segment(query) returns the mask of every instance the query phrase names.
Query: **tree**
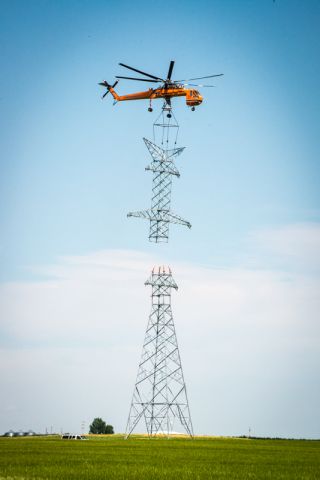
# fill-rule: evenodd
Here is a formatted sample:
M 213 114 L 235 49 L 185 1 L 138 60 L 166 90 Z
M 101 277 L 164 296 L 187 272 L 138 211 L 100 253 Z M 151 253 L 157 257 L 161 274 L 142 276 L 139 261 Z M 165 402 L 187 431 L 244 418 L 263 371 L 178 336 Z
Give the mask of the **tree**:
M 108 434 L 114 434 L 114 430 L 112 425 L 106 425 L 105 433 Z
M 109 425 L 106 425 L 106 424 L 102 418 L 98 417 L 96 417 L 90 426 L 89 433 L 94 434 L 113 434 L 114 432 L 113 426 Z

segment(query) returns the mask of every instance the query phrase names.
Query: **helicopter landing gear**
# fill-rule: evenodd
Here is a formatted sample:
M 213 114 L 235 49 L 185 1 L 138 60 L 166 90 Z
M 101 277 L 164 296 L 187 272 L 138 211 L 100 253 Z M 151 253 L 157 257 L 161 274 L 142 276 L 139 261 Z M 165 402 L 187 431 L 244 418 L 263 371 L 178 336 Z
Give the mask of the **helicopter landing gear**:
M 195 111 L 195 108 L 194 105 L 191 109 L 191 111 Z

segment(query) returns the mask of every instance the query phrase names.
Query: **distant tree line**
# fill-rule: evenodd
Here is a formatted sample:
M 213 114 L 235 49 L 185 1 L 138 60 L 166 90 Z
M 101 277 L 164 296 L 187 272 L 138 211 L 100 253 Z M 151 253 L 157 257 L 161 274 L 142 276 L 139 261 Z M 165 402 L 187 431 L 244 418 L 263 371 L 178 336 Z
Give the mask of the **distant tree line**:
M 269 440 L 280 441 L 284 440 L 289 441 L 314 441 L 319 441 L 320 439 L 318 438 L 314 439 L 310 438 L 301 438 L 275 437 L 260 437 L 244 435 L 240 435 L 242 436 L 233 436 L 229 438 L 236 438 L 234 439 L 240 438 L 254 440 Z
M 91 424 L 89 428 L 89 433 L 92 434 L 114 434 L 114 429 L 112 425 L 108 425 L 102 418 L 98 417 L 96 417 Z

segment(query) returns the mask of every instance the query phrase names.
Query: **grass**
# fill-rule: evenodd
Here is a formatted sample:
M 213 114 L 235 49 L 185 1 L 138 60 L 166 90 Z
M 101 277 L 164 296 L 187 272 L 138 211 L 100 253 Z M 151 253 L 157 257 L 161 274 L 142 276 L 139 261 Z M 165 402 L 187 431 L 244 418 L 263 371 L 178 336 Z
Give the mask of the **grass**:
M 193 440 L 186 438 L 165 439 L 161 438 L 150 439 L 137 436 L 125 441 L 122 437 L 115 435 L 103 437 L 93 437 L 86 441 L 62 440 L 58 437 L 0 438 L 0 480 L 30 480 L 61 479 L 66 480 L 81 479 L 94 480 L 98 479 L 137 480 L 207 480 L 211 479 L 246 480 L 252 479 L 289 480 L 320 480 L 320 441 L 290 440 L 268 440 L 198 437 Z

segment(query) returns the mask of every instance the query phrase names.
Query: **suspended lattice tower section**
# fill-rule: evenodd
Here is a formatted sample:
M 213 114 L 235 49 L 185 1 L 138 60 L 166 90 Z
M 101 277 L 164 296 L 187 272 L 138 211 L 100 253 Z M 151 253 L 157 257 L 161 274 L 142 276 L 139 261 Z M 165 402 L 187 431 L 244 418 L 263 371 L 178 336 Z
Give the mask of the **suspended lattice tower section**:
M 129 415 L 126 431 L 126 439 L 140 423 L 144 423 L 147 432 L 150 437 L 161 434 L 170 435 L 178 428 L 183 429 L 186 434 L 193 436 L 193 430 L 186 389 L 171 308 L 171 292 L 172 288 L 177 291 L 178 287 L 172 276 L 171 270 L 160 267 L 157 271 L 153 270 L 151 276 L 144 284 L 152 286 L 152 304 L 135 385 Z
M 173 114 L 169 112 L 170 118 L 166 121 L 164 115 L 165 108 L 162 109 L 162 120 L 154 122 L 154 140 L 158 134 L 159 140 L 161 147 L 145 138 L 143 139 L 148 150 L 152 158 L 152 163 L 145 168 L 153 173 L 151 209 L 139 211 L 128 213 L 127 217 L 136 217 L 150 220 L 149 241 L 157 243 L 164 242 L 168 242 L 169 234 L 169 223 L 184 225 L 191 229 L 191 224 L 178 215 L 171 211 L 171 201 L 172 179 L 173 175 L 179 178 L 180 174 L 175 164 L 175 159 L 183 152 L 184 148 L 177 148 L 176 145 L 178 129 L 179 127 L 175 119 L 172 121 Z M 175 134 L 171 135 L 174 129 Z

